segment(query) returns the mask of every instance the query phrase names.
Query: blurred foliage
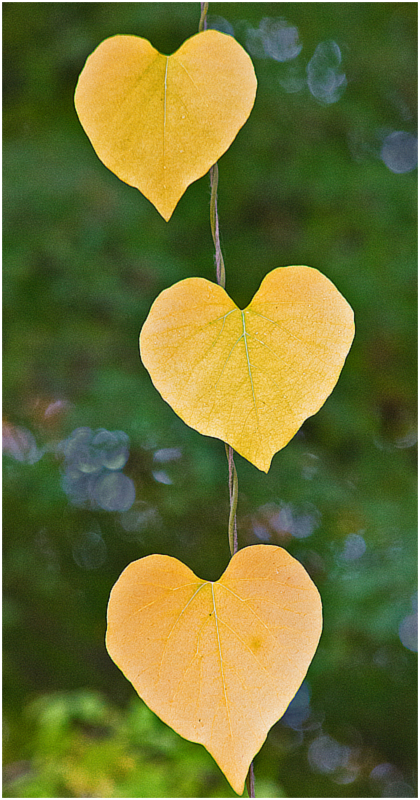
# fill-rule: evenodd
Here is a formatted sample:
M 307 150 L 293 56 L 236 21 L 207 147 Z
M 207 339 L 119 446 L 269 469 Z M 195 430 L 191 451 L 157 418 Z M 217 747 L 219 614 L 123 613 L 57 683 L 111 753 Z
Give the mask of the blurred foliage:
M 223 777 L 216 774 L 211 757 L 204 749 L 184 740 L 166 726 L 139 700 L 132 700 L 123 712 L 111 704 L 100 694 L 91 690 L 81 690 L 73 692 L 44 695 L 31 702 L 25 710 L 25 721 L 32 732 L 31 761 L 24 760 L 6 767 L 7 796 L 40 797 L 128 797 L 199 796 L 203 786 L 207 787 L 209 797 L 237 797 Z
M 4 191 L 4 378 L 5 454 L 3 475 L 5 796 L 233 796 L 206 751 L 177 737 L 145 708 L 107 654 L 104 645 L 106 603 L 113 584 L 127 563 L 155 551 L 184 560 L 201 578 L 217 579 L 227 564 L 227 474 L 223 444 L 186 428 L 155 392 L 138 356 L 138 332 L 157 293 L 176 281 L 194 275 L 214 279 L 207 176 L 189 187 L 168 224 L 136 190 L 123 184 L 100 163 L 76 118 L 72 96 L 84 60 L 103 38 L 120 32 L 145 36 L 161 51 L 170 53 L 198 29 L 199 3 L 7 3 L 3 5 Z M 255 761 L 258 796 L 415 796 L 416 745 L 416 655 L 400 634 L 402 622 L 414 613 L 416 582 L 416 278 L 416 172 L 393 173 L 380 158 L 383 139 L 394 130 L 415 134 L 417 7 L 415 3 L 213 3 L 209 13 L 228 21 L 242 45 L 264 17 L 282 17 L 298 28 L 303 50 L 292 64 L 301 76 L 320 42 L 337 42 L 348 84 L 338 102 L 322 104 L 306 88 L 286 93 L 289 63 L 254 57 L 259 86 L 252 116 L 220 163 L 219 212 L 228 291 L 243 308 L 271 268 L 305 263 L 324 271 L 355 309 L 356 338 L 337 387 L 324 407 L 275 458 L 267 477 L 238 456 L 240 546 L 265 541 L 284 546 L 305 565 L 323 595 L 325 633 L 304 684 L 309 701 L 299 722 L 278 722 Z M 123 472 L 135 483 L 136 500 L 131 509 L 111 512 L 92 504 L 76 504 L 65 493 L 67 466 L 61 444 L 79 427 L 125 432 L 131 451 Z M 312 535 L 303 535 L 297 519 L 310 518 Z

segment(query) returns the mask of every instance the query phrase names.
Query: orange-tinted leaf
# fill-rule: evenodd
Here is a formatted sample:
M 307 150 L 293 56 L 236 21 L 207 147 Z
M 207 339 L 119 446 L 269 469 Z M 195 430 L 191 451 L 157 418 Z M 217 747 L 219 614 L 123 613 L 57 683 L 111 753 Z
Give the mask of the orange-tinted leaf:
M 154 384 L 163 397 L 186 423 L 201 433 L 222 439 L 261 470 L 268 471 L 273 455 L 287 444 L 307 418 L 318 411 L 336 384 L 354 335 L 353 313 L 351 307 L 328 279 L 315 269 L 302 266 L 275 269 L 265 277 L 258 291 L 246 309 L 241 311 L 220 286 L 200 278 L 186 279 L 163 291 L 154 303 L 140 335 L 141 356 Z
M 76 109 L 80 120 L 97 154 L 106 166 L 125 182 L 138 188 L 155 206 L 167 221 L 185 190 L 194 181 L 204 175 L 228 148 L 247 119 L 253 106 L 256 90 L 256 78 L 251 60 L 241 46 L 231 37 L 214 30 L 207 30 L 190 38 L 171 56 L 162 55 L 144 38 L 125 35 L 114 36 L 101 43 L 88 59 L 78 81 L 75 96 Z
M 301 564 L 279 546 L 257 545 L 242 549 L 234 555 L 222 577 L 214 583 L 199 579 L 189 568 L 175 558 L 161 555 L 151 555 L 132 563 L 125 569 L 112 590 L 108 607 L 107 649 L 111 656 L 150 708 L 186 739 L 203 744 L 214 758 L 237 793 L 241 795 L 250 762 L 261 747 L 271 726 L 282 716 L 303 680 L 318 644 L 322 626 L 322 609 L 318 591 Z

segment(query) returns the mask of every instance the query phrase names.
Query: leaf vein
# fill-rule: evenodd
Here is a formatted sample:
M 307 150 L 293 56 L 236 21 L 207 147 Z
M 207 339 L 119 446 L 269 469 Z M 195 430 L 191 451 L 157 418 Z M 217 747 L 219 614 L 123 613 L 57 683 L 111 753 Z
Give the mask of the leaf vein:
M 324 348 L 318 343 L 312 340 L 309 342 L 303 339 L 282 326 L 278 323 L 263 315 L 257 312 L 252 309 L 248 309 L 245 313 L 251 313 L 256 315 L 269 322 L 279 328 L 281 332 L 289 336 L 294 338 L 306 347 L 310 349 L 316 348 L 321 349 L 328 354 L 328 348 L 324 347 Z M 322 363 L 330 369 L 330 365 L 328 364 L 316 354 L 313 355 Z
M 198 593 L 208 582 L 205 582 L 200 584 L 200 585 L 182 609 L 175 621 L 171 629 L 167 635 L 165 641 L 159 666 L 157 677 L 155 682 L 155 686 L 157 685 L 160 679 L 160 675 L 163 662 L 168 644 L 170 638 L 176 626 L 184 613 L 188 607 L 192 602 Z
M 220 665 L 221 674 L 225 704 L 226 712 L 228 720 L 231 739 L 233 739 L 233 735 L 227 695 L 222 655 L 217 613 L 215 601 L 214 588 L 214 583 L 211 584 L 212 590 L 212 596 L 216 630 L 218 645 Z

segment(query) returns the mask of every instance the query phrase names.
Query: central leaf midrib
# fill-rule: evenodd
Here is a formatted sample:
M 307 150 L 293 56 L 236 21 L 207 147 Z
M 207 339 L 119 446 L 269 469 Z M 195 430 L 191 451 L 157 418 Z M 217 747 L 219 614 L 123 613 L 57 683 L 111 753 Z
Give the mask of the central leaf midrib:
M 257 428 L 259 428 L 258 412 L 257 409 L 254 385 L 251 366 L 249 356 L 248 348 L 246 327 L 245 318 L 245 311 L 243 310 L 239 313 L 241 313 L 243 325 L 243 335 L 245 347 L 246 360 L 247 360 L 248 373 L 250 381 L 252 394 L 255 413 L 256 416 Z
M 221 675 L 223 690 L 225 701 L 226 712 L 228 720 L 231 737 L 233 740 L 233 735 L 232 730 L 229 710 L 229 706 L 226 687 L 221 646 L 219 629 L 217 613 L 216 609 L 214 589 L 214 584 L 215 583 L 211 582 L 212 599 L 213 603 L 213 609 L 215 621 L 216 632 L 218 645 L 220 666 Z
M 165 202 L 166 200 L 166 187 L 165 172 L 166 168 L 165 159 L 165 147 L 166 125 L 167 101 L 167 80 L 169 60 L 169 56 L 166 56 L 166 63 L 164 79 L 164 106 L 163 113 L 164 111 L 163 120 L 163 141 L 162 145 L 163 149 L 162 155 L 163 165 L 163 186 L 165 193 Z

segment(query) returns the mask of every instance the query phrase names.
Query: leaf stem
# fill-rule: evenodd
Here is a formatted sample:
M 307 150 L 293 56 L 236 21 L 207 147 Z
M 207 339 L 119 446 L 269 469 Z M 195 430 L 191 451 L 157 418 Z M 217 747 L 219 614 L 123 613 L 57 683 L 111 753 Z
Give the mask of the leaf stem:
M 233 448 L 225 443 L 225 447 L 228 461 L 229 475 L 229 486 L 230 508 L 228 526 L 228 534 L 230 551 L 232 556 L 237 552 L 238 548 L 237 528 L 236 515 L 238 499 L 238 480 L 236 468 L 234 463 Z
M 248 792 L 248 796 L 251 798 L 255 798 L 255 783 L 253 767 L 253 763 L 251 761 L 251 763 L 248 774 L 246 780 L 246 787 Z
M 210 168 L 210 185 L 211 189 L 210 208 L 210 222 L 212 235 L 215 248 L 215 259 L 217 279 L 218 284 L 225 288 L 226 278 L 224 262 L 220 243 L 218 214 L 217 203 L 218 173 L 218 167 L 217 162 Z
M 207 21 L 206 17 L 207 15 L 209 2 L 201 2 L 201 15 L 199 23 L 199 32 L 203 32 L 202 31 L 207 29 Z

